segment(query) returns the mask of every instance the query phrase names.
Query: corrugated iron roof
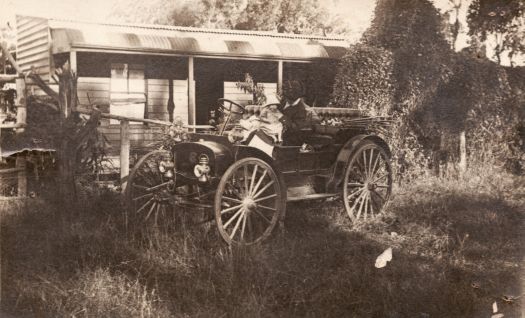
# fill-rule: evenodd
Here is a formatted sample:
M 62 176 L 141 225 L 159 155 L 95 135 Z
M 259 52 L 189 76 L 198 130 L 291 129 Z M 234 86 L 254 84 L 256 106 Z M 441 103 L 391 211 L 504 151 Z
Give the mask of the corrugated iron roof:
M 205 56 L 250 57 L 277 59 L 311 60 L 315 59 L 339 58 L 345 53 L 348 43 L 342 38 L 313 36 L 252 31 L 222 30 L 156 25 L 138 25 L 79 22 L 51 19 L 49 23 L 52 41 L 52 48 L 54 53 L 67 52 L 73 49 L 85 49 L 105 51 L 112 50 L 132 51 L 150 53 L 167 53 Z

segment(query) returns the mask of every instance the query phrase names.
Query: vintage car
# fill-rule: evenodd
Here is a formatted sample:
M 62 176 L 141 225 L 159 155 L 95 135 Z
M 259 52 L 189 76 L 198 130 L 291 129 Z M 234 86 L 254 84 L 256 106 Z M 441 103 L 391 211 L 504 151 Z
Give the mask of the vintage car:
M 220 235 L 229 244 L 251 245 L 260 242 L 269 236 L 278 225 L 283 223 L 287 203 L 295 201 L 341 198 L 352 222 L 372 217 L 380 212 L 391 195 L 392 183 L 392 173 L 389 148 L 385 141 L 369 131 L 372 125 L 381 121 L 371 117 L 363 117 L 358 110 L 338 108 L 313 108 L 322 122 L 304 130 L 305 143 L 300 146 L 285 146 L 256 131 L 245 139 L 232 119 L 237 116 L 257 115 L 264 106 L 242 106 L 230 100 L 220 99 L 219 104 L 222 116 L 221 124 L 199 132 L 195 131 L 173 137 L 179 140 L 169 151 L 161 150 L 152 151 L 141 158 L 131 171 L 125 193 L 128 210 L 133 216 L 141 216 L 146 219 L 170 211 L 177 211 L 179 207 L 191 207 L 208 210 L 214 216 Z

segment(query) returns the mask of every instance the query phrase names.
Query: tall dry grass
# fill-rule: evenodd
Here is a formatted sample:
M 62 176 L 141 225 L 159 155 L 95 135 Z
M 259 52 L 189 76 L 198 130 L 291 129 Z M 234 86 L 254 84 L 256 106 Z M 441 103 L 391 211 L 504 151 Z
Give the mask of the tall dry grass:
M 425 178 L 400 186 L 382 216 L 356 225 L 350 224 L 340 202 L 301 203 L 289 206 L 284 231 L 277 231 L 267 243 L 249 248 L 230 248 L 222 243 L 213 223 L 196 226 L 191 224 L 203 217 L 199 211 L 178 212 L 159 223 L 126 227 L 117 196 L 109 192 L 85 201 L 82 206 L 67 210 L 40 199 L 28 200 L 24 204 L 0 201 L 0 210 L 17 210 L 19 213 L 3 214 L 1 224 L 2 312 L 31 317 L 490 317 L 494 301 L 505 317 L 519 317 L 524 308 L 521 298 L 507 303 L 501 297 L 522 295 L 524 244 L 525 180 L 499 171 L 473 168 L 461 178 Z M 382 270 L 374 267 L 375 258 L 388 247 L 393 247 L 393 259 Z

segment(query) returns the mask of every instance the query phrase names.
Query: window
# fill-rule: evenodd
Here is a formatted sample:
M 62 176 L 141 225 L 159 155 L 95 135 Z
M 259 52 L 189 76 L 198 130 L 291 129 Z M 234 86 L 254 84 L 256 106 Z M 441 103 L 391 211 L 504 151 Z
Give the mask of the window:
M 144 71 L 144 65 L 120 63 L 111 64 L 111 92 L 110 97 L 111 101 L 110 112 L 112 114 L 138 118 L 144 118 L 146 110 L 145 80 Z M 116 120 L 111 120 L 110 124 L 117 124 L 120 122 Z M 133 124 L 141 124 L 138 122 L 130 122 Z

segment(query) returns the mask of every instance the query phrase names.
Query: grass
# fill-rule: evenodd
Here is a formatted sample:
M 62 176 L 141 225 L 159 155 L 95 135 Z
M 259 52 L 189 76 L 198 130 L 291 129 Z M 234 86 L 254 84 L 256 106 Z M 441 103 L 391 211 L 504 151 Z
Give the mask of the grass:
M 124 218 L 116 197 L 108 193 L 80 204 L 81 208 L 65 209 L 39 198 L 22 202 L 0 201 L 0 209 L 19 213 L 3 214 L 1 224 L 1 311 L 19 317 L 491 317 L 493 302 L 506 317 L 519 317 L 525 308 L 521 298 L 508 303 L 500 297 L 511 295 L 518 296 L 524 293 L 525 183 L 523 179 L 485 171 L 460 180 L 426 179 L 398 188 L 393 199 L 382 216 L 352 227 L 338 202 L 289 205 L 285 232 L 276 232 L 268 242 L 248 249 L 227 247 L 222 243 L 213 224 L 190 226 L 192 215 L 170 219 L 158 228 L 149 225 L 133 230 L 124 226 Z M 389 247 L 393 247 L 393 259 L 382 270 L 374 267 L 376 257 Z

